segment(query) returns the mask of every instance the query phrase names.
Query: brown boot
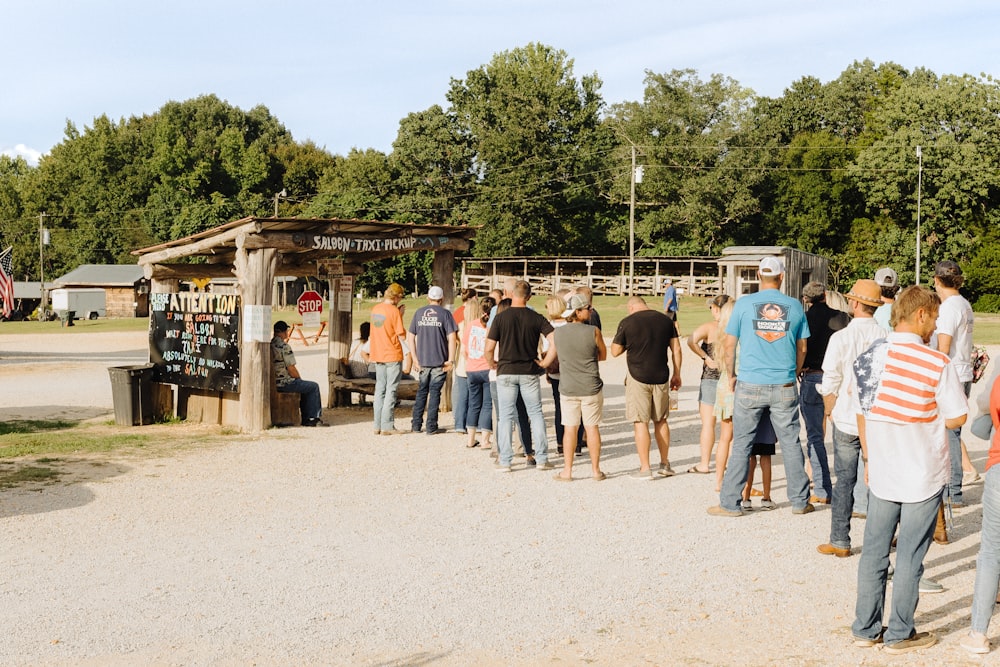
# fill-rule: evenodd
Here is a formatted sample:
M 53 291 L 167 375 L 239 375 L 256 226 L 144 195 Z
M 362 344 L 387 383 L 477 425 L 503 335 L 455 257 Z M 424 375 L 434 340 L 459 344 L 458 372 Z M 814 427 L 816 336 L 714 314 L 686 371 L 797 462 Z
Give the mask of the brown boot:
M 944 545 L 950 544 L 947 533 L 943 502 L 938 508 L 936 524 L 933 536 L 933 542 Z

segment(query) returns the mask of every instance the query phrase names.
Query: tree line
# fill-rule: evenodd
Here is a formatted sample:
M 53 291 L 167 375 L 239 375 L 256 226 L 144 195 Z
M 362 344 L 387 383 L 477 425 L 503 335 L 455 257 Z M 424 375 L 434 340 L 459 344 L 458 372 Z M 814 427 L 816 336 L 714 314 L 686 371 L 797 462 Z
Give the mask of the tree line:
M 990 76 L 940 74 L 890 63 L 855 62 L 828 84 L 808 75 L 792 83 L 779 98 L 762 97 L 721 73 L 703 79 L 694 70 L 646 71 L 643 100 L 608 103 L 601 96 L 598 74 L 576 75 L 573 60 L 564 52 L 538 43 L 496 54 L 490 62 L 448 82 L 446 109 L 438 104 L 401 118 L 391 152 L 356 148 L 336 156 L 310 142 L 300 142 L 262 105 L 245 112 L 212 95 L 166 104 L 156 113 L 114 121 L 103 115 L 82 131 L 67 122 L 64 139 L 34 167 L 19 158 L 0 157 L 0 234 L 15 247 L 15 278 L 37 280 L 39 223 L 51 231 L 52 244 L 45 249 L 45 275 L 54 276 L 83 263 L 128 263 L 133 249 L 192 234 L 244 216 L 307 216 L 481 225 L 473 255 L 622 255 L 628 250 L 633 152 L 643 178 L 635 186 L 635 238 L 637 254 L 713 256 L 729 245 L 786 245 L 830 257 L 834 287 L 841 288 L 885 265 L 894 266 L 903 281 L 913 281 L 919 216 L 922 278 L 939 259 L 954 259 L 964 267 L 967 294 L 979 310 L 1000 311 L 1000 87 Z M 369 267 L 364 283 L 429 279 L 431 258 L 417 255 Z

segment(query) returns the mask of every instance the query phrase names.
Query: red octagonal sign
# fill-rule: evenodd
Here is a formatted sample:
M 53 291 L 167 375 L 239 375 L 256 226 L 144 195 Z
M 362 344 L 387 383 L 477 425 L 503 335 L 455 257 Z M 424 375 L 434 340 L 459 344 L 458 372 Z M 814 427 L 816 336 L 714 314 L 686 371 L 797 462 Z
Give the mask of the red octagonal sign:
M 303 292 L 301 296 L 297 299 L 297 310 L 300 315 L 304 315 L 308 313 L 322 313 L 323 305 L 323 301 L 320 295 L 315 290 L 308 290 Z

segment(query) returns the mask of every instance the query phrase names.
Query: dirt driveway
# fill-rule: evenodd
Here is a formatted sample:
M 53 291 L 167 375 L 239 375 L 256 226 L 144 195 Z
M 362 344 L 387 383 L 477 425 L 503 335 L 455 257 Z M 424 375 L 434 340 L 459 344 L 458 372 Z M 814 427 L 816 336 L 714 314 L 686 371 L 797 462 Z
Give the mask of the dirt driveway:
M 517 465 L 512 475 L 495 474 L 484 451 L 465 449 L 462 435 L 371 437 L 370 411 L 356 408 L 327 411 L 332 429 L 276 429 L 255 440 L 237 436 L 221 443 L 135 456 L 81 457 L 68 484 L 0 490 L 0 665 L 394 665 L 681 664 L 742 665 L 969 664 L 957 641 L 967 628 L 978 541 L 981 486 L 969 487 L 970 506 L 957 512 L 952 544 L 931 547 L 926 572 L 948 590 L 921 598 L 916 622 L 940 635 L 938 647 L 900 658 L 849 643 L 858 556 L 840 560 L 816 554 L 815 547 L 829 537 L 829 509 L 794 517 L 785 498 L 783 469 L 776 458 L 774 495 L 780 509 L 732 520 L 709 517 L 704 509 L 717 502 L 712 476 L 687 474 L 647 483 L 627 478 L 637 463 L 629 425 L 624 420 L 621 359 L 601 365 L 607 386 L 605 482 L 554 483 L 551 474 Z M 71 351 L 51 349 L 66 337 L 0 335 L 0 419 L 61 417 L 109 419 L 112 405 L 107 366 L 145 361 L 144 334 L 78 335 Z M 673 469 L 683 472 L 697 461 L 697 368 L 689 360 L 679 412 L 671 416 Z M 324 349 L 295 347 L 306 377 L 322 378 Z M 966 436 L 980 469 L 986 443 Z M 177 426 L 148 426 L 168 441 Z M 408 427 L 405 407 L 397 413 L 399 428 Z M 859 548 L 863 523 L 852 532 Z

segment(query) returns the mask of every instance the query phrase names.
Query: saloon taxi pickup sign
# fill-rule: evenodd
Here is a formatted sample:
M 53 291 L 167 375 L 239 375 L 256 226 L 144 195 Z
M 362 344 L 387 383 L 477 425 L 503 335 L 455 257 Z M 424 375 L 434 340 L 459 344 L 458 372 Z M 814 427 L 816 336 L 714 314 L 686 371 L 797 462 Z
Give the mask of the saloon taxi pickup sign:
M 320 326 L 323 304 L 322 298 L 315 290 L 305 290 L 297 301 L 297 309 L 299 314 L 302 318 L 304 328 L 314 328 Z

